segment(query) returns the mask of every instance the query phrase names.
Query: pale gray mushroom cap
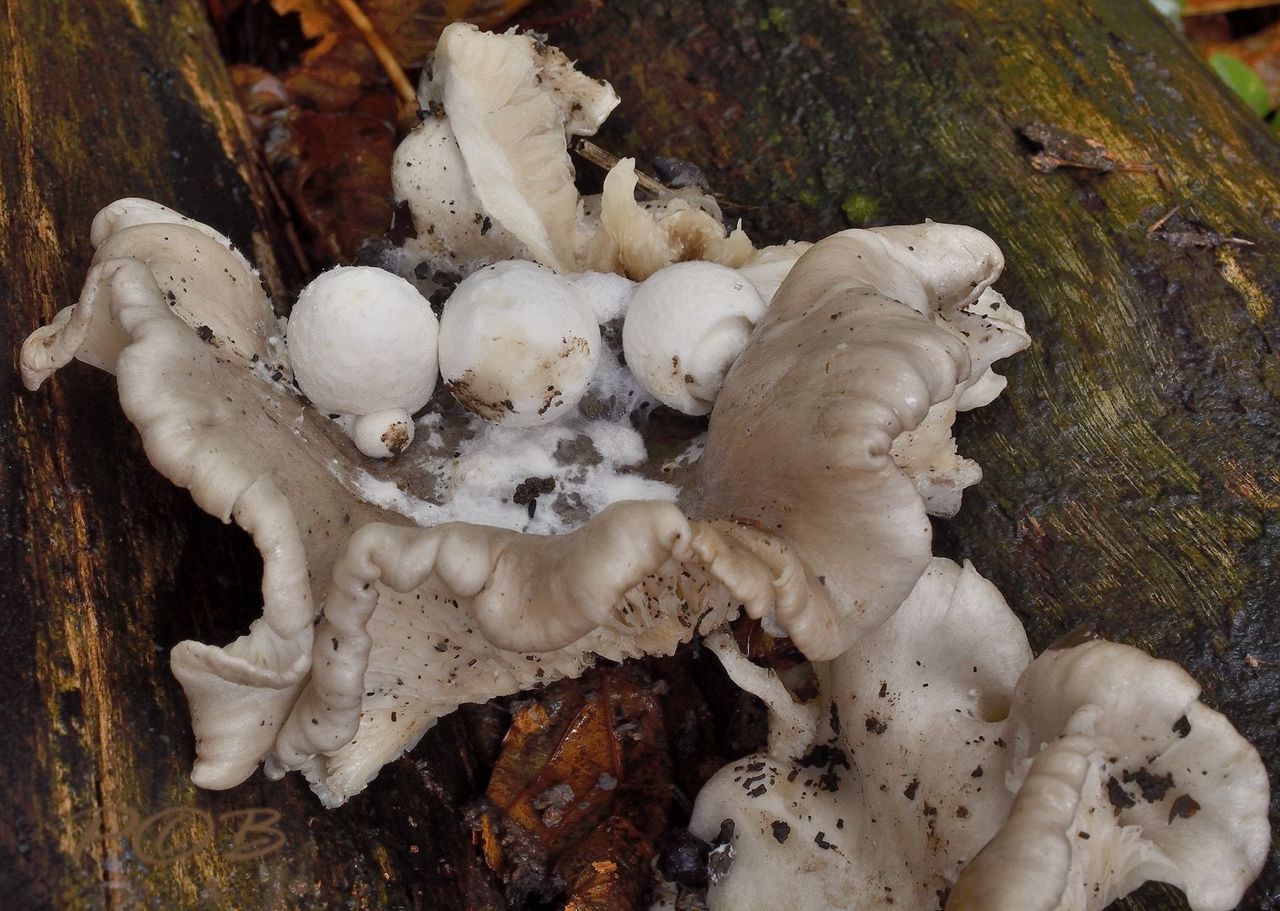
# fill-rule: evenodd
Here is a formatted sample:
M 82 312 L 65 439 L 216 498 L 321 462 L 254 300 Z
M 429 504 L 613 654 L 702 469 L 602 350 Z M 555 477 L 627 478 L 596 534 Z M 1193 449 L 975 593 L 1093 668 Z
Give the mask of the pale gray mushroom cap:
M 346 801 L 452 708 L 581 672 L 600 655 L 613 659 L 670 652 L 702 623 L 703 631 L 743 610 L 794 629 L 822 628 L 835 611 L 801 556 L 785 542 L 732 522 L 690 522 L 669 502 L 622 503 L 604 511 L 574 534 L 543 537 L 457 522 L 424 529 L 368 502 L 366 477 L 341 429 L 276 381 L 267 367 L 206 339 L 174 313 L 154 273 L 138 258 L 103 261 L 91 275 L 87 309 L 118 329 L 121 346 L 113 353 L 122 406 L 139 431 L 152 463 L 212 514 L 249 530 L 264 555 L 263 614 L 240 639 L 224 647 L 184 641 L 173 651 L 172 664 L 190 702 L 198 752 L 192 778 L 203 787 L 226 788 L 241 782 L 265 761 L 273 774 L 299 768 L 328 806 Z M 228 325 L 227 336 L 265 345 L 274 327 L 251 321 Z M 372 596 L 343 601 L 344 584 L 373 572 Z M 320 726 L 297 714 L 318 706 L 334 723 Z M 60 339 L 68 359 L 82 340 Z M 319 604 L 326 604 L 324 625 L 313 626 Z M 326 677 L 337 658 L 348 671 Z M 353 653 L 343 643 L 362 643 Z
M 1222 715 L 1198 702 L 1200 687 L 1182 668 L 1122 645 L 1087 639 L 1052 648 L 1037 660 L 1020 681 L 1008 725 L 1010 779 L 1021 786 L 1008 821 L 959 879 L 947 911 L 1037 909 L 1048 911 L 1098 911 L 1150 880 L 1166 882 L 1183 890 L 1193 911 L 1231 911 L 1265 864 L 1270 844 L 1269 785 L 1262 759 Z
M 855 895 L 861 909 L 933 908 L 959 871 L 997 830 L 1013 798 L 1004 785 L 998 742 L 1017 679 L 1032 657 L 1020 625 L 995 588 L 971 567 L 935 557 L 907 600 L 889 620 L 833 662 L 817 665 L 823 696 L 799 707 L 789 695 L 761 693 L 771 710 L 769 752 L 741 759 L 720 771 L 698 795 L 690 828 L 702 838 L 713 837 L 726 817 L 735 820 L 734 862 L 725 878 L 711 888 L 707 902 L 714 911 L 758 911 L 778 907 L 815 911 L 844 906 Z M 799 734 L 803 709 L 817 721 L 807 739 Z M 742 671 L 732 658 L 725 665 L 741 686 Z
M 791 542 L 820 576 L 839 613 L 831 628 L 791 633 L 810 659 L 827 659 L 843 652 L 856 638 L 880 625 L 906 598 L 930 559 L 931 530 L 923 502 L 911 480 L 891 458 L 892 441 L 924 420 L 931 406 L 950 399 L 971 370 L 968 352 L 960 338 L 934 325 L 934 309 L 974 299 L 976 284 L 988 284 L 998 272 L 999 251 L 985 235 L 957 226 L 940 226 L 940 241 L 909 251 L 869 232 L 843 232 L 817 243 L 797 261 L 724 383 L 712 414 L 706 452 L 701 461 L 704 497 L 697 507 L 707 515 L 735 515 Z M 965 270 L 952 268 L 953 234 L 984 245 Z M 944 252 L 945 269 L 934 267 L 935 246 Z
M 825 696 L 809 706 L 787 705 L 788 695 L 759 686 L 757 669 L 747 674 L 746 687 L 764 697 L 772 712 L 770 751 L 725 767 L 699 794 L 690 827 L 697 835 L 712 838 L 725 818 L 734 820 L 734 865 L 708 895 L 712 911 L 755 911 L 779 906 L 822 911 L 860 895 L 860 908 L 946 907 L 951 911 L 1097 911 L 1151 879 L 1183 887 L 1193 908 L 1229 911 L 1263 866 L 1269 844 L 1267 779 L 1260 758 L 1223 717 L 1197 701 L 1199 687 L 1182 669 L 1126 646 L 1085 638 L 1066 641 L 1033 661 L 1020 624 L 996 590 L 973 570 L 936 557 L 899 612 L 843 655 L 818 669 Z M 725 664 L 736 679 L 744 674 L 733 658 Z M 806 738 L 804 717 L 819 719 Z
M 160 204 L 148 200 L 127 198 L 108 205 L 95 217 L 90 235 L 96 252 L 78 303 L 59 312 L 48 326 L 35 331 L 22 346 L 20 362 L 25 384 L 32 390 L 74 357 L 112 373 L 127 339 L 108 306 L 101 304 L 106 263 L 124 259 L 140 262 L 148 267 L 167 305 L 210 344 L 243 361 L 272 359 L 274 350 L 269 341 L 275 334 L 275 318 L 256 272 L 225 236 Z

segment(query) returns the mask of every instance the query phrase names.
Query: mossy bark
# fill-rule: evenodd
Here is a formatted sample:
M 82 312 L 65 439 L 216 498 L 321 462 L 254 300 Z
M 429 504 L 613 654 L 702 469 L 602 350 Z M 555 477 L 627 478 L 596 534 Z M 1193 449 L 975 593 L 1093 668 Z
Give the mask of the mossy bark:
M 259 776 L 229 793 L 200 792 L 187 779 L 194 753 L 185 703 L 168 666 L 168 650 L 185 637 L 225 643 L 243 632 L 259 607 L 260 562 L 247 536 L 208 517 L 150 467 L 133 428 L 123 419 L 111 376 L 76 363 L 32 395 L 21 391 L 14 360 L 3 371 L 0 491 L 4 520 L 0 657 L 5 676 L 0 771 L 8 807 L 0 826 L 0 905 L 7 909 L 457 908 L 462 896 L 487 894 L 466 878 L 477 862 L 456 804 L 481 788 L 461 720 L 451 720 L 419 755 L 430 771 L 420 773 L 408 758 L 386 771 L 377 788 L 338 811 L 325 812 L 301 780 L 270 783 Z M 90 3 L 11 0 L 0 6 L 0 160 L 0 340 L 13 358 L 25 334 L 75 299 L 91 256 L 87 230 L 95 211 L 120 195 L 154 198 L 231 234 L 277 288 L 294 280 L 272 251 L 289 249 L 272 232 L 268 193 L 199 0 L 96 0 Z M 234 842 L 243 818 L 225 814 L 270 807 L 283 814 L 251 844 Z M 171 811 L 130 837 L 130 822 Z M 211 818 L 216 842 L 206 847 Z
M 599 142 L 620 154 L 678 156 L 702 165 L 757 239 L 814 238 L 842 227 L 932 219 L 976 224 L 1000 241 L 1010 265 L 1000 288 L 1025 312 L 1037 345 L 1011 362 L 1006 397 L 961 421 L 961 448 L 987 470 L 958 518 L 939 527 L 939 548 L 971 559 L 1004 590 L 1039 648 L 1080 623 L 1184 664 L 1206 685 L 1206 701 L 1227 713 L 1272 762 L 1280 745 L 1280 629 L 1273 606 L 1280 592 L 1280 327 L 1274 305 L 1280 286 L 1280 149 L 1141 0 L 1026 3 L 1021 0 L 614 2 L 589 17 L 569 16 L 550 37 L 618 89 L 625 102 Z M 0 763 L 11 806 L 0 832 L 0 887 L 13 907 L 495 907 L 457 806 L 481 784 L 467 725 L 452 718 L 416 751 L 383 773 L 375 787 L 339 811 L 323 812 L 297 777 L 216 794 L 196 791 L 186 778 L 192 756 L 185 705 L 167 667 L 167 650 L 183 637 L 223 642 L 243 631 L 257 604 L 257 559 L 245 537 L 207 518 L 150 468 L 116 402 L 111 377 L 75 365 L 34 396 L 19 393 L 13 369 L 5 373 L 3 604 L 0 657 L 9 673 Z M 0 332 L 7 351 L 74 297 L 90 257 L 86 229 L 95 210 L 120 195 L 148 195 L 228 231 L 257 261 L 275 288 L 296 283 L 270 216 L 270 205 L 198 0 L 104 0 L 90 4 L 11 0 L 0 17 L 0 299 L 8 303 Z M 285 846 L 253 863 L 235 862 L 224 845 L 169 864 L 145 864 L 127 839 L 82 839 L 86 810 L 129 807 L 142 816 L 176 806 L 221 813 L 261 806 L 279 809 Z M 1095 139 L 1132 170 L 1036 172 L 1016 127 L 1038 120 Z M 1180 247 L 1149 227 L 1176 205 L 1184 222 L 1255 243 Z M 1280 901 L 1275 864 L 1244 905 L 1263 909 Z M 1148 887 L 1129 908 L 1183 908 L 1173 891 Z M 201 835 L 202 818 L 186 815 L 172 838 L 182 845 Z
M 842 228 L 933 219 L 975 225 L 999 241 L 1009 264 L 999 287 L 1025 315 L 1036 345 L 1008 363 L 1009 389 L 999 402 L 959 421 L 961 452 L 981 462 L 986 476 L 956 519 L 939 525 L 939 550 L 971 560 L 1005 592 L 1039 650 L 1078 624 L 1181 663 L 1205 685 L 1205 701 L 1226 713 L 1278 771 L 1280 674 L 1280 295 L 1280 145 L 1210 73 L 1145 0 L 998 0 L 657 2 L 608 4 L 597 16 L 552 30 L 551 40 L 616 87 L 624 102 L 598 143 L 622 154 L 678 156 L 701 165 L 759 241 L 817 237 Z M 1029 163 L 1034 150 L 1017 128 L 1039 121 L 1100 142 L 1122 167 L 1110 173 L 1066 168 L 1043 174 Z M 1273 907 L 1280 902 L 1280 880 L 1274 861 L 1244 907 Z M 1175 890 L 1148 886 L 1127 908 L 1184 908 Z M 1147 231 L 1177 205 L 1180 230 Z M 1212 244 L 1206 230 L 1252 242 Z

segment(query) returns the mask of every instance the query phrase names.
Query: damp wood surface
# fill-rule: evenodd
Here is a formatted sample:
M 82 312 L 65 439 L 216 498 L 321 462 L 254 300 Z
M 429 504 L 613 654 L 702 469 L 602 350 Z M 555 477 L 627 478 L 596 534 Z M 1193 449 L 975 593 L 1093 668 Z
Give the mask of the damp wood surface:
M 119 196 L 138 195 L 161 201 L 229 234 L 278 289 L 291 267 L 271 254 L 289 246 L 273 234 L 270 201 L 215 42 L 199 0 L 96 0 L 92 3 L 5 0 L 0 9 L 0 294 L 5 353 L 2 452 L 4 534 L 0 661 L 6 672 L 0 730 L 0 774 L 7 805 L 0 827 L 0 907 L 7 909 L 330 909 L 454 908 L 474 889 L 464 879 L 479 863 L 455 802 L 484 789 L 460 720 L 449 721 L 418 753 L 383 771 L 379 785 L 338 811 L 325 812 L 299 776 L 275 784 L 258 775 L 232 792 L 199 792 L 188 779 L 194 749 L 185 702 L 168 666 L 168 651 L 187 637 L 223 643 L 241 635 L 260 609 L 260 561 L 246 535 L 199 512 L 188 496 L 155 473 L 118 405 L 113 378 L 77 363 L 34 394 L 22 393 L 14 362 L 24 335 L 75 299 L 92 254 L 87 232 L 95 211 Z M 244 810 L 276 809 L 283 843 L 234 844 Z M 121 833 L 161 811 L 169 813 L 133 837 L 94 837 L 93 832 Z
M 1009 264 L 999 287 L 1026 316 L 1035 345 L 1003 366 L 1011 386 L 997 403 L 960 419 L 959 444 L 986 472 L 956 519 L 938 524 L 938 551 L 973 560 L 1023 618 L 1036 651 L 1080 624 L 1182 664 L 1205 685 L 1205 701 L 1227 714 L 1276 769 L 1280 707 L 1280 521 L 1280 323 L 1274 310 L 1280 287 L 1280 148 L 1141 0 L 990 0 L 695 2 L 607 2 L 592 15 L 527 15 L 590 74 L 610 79 L 624 101 L 597 142 L 616 154 L 677 156 L 700 165 L 757 242 L 816 237 L 847 227 L 931 219 L 974 224 L 998 240 Z M 199 792 L 186 779 L 193 753 L 185 704 L 168 668 L 167 650 L 183 638 L 229 642 L 256 616 L 260 564 L 246 536 L 207 517 L 151 469 L 105 375 L 77 363 L 34 394 L 22 393 L 11 359 L 3 374 L 5 418 L 0 435 L 4 532 L 0 659 L 6 669 L 0 767 L 10 806 L 0 827 L 0 903 L 6 908 L 500 908 L 462 818 L 462 804 L 483 789 L 487 772 L 464 719 L 451 718 L 343 809 L 324 812 L 297 775 L 273 784 L 258 776 L 231 792 Z M 125 194 L 152 197 L 229 233 L 279 291 L 298 277 L 199 1 L 105 0 L 89 4 L 10 0 L 0 6 L 0 338 L 12 358 L 26 333 L 74 300 L 89 262 L 88 224 L 99 207 Z M 212 813 L 219 844 L 170 863 L 146 862 L 164 847 L 83 835 L 104 807 L 108 828 L 175 807 Z M 1115 169 L 1034 168 L 1034 123 L 1102 145 Z M 227 850 L 228 812 L 274 807 L 284 846 L 248 863 Z M 1123 906 L 1148 911 L 1186 908 L 1176 891 L 1149 885 Z M 1242 907 L 1280 905 L 1280 882 L 1274 861 Z M 171 844 L 199 844 L 208 820 L 191 812 L 175 816 Z

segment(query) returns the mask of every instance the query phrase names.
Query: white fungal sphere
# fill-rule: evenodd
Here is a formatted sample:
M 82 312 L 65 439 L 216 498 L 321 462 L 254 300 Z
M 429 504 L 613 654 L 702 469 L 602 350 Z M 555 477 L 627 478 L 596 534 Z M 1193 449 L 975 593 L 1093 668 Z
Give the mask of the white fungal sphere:
M 416 244 L 436 258 L 447 259 L 460 268 L 476 262 L 510 257 L 524 248 L 513 236 L 491 218 L 480 201 L 452 128 L 446 118 L 430 117 L 410 133 L 396 149 L 392 166 L 392 186 L 396 200 L 408 202 L 418 235 Z
M 767 309 L 764 301 L 751 282 L 734 269 L 708 262 L 685 262 L 661 269 L 639 285 L 628 309 L 623 328 L 623 347 L 627 365 L 644 388 L 666 405 L 689 415 L 709 414 L 727 372 L 746 345 L 755 325 Z
M 287 342 L 295 378 L 304 395 L 322 412 L 362 416 L 394 409 L 411 414 L 426 405 L 436 385 L 439 325 L 429 303 L 409 282 L 389 272 L 371 267 L 339 267 L 317 277 L 300 295 L 287 324 Z
M 413 439 L 415 433 L 413 420 L 409 413 L 400 409 L 389 409 L 357 418 L 352 428 L 351 437 L 359 451 L 372 458 L 386 459 L 394 457 L 406 449 Z
M 440 327 L 440 369 L 453 394 L 465 407 L 491 422 L 514 426 L 533 426 L 549 423 L 572 409 L 584 394 L 596 368 L 601 347 L 599 328 L 591 305 L 574 285 L 554 272 L 530 261 L 505 261 L 481 269 L 461 282 L 445 304 Z

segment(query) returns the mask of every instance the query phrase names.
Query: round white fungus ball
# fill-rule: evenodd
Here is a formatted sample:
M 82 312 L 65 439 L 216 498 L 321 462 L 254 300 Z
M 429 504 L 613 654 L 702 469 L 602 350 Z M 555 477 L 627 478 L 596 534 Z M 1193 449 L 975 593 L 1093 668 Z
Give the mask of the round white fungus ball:
M 623 316 L 637 287 L 637 283 L 615 273 L 585 272 L 566 277 L 583 295 L 591 306 L 600 325 Z
M 638 286 L 627 311 L 623 328 L 623 347 L 627 365 L 645 389 L 666 405 L 689 415 L 709 414 L 727 372 L 746 345 L 755 325 L 767 309 L 764 301 L 751 282 L 734 269 L 708 262 L 685 262 L 661 269 Z
M 389 459 L 405 450 L 413 440 L 415 432 L 413 419 L 409 413 L 400 409 L 390 409 L 357 418 L 351 430 L 352 440 L 362 453 L 373 458 Z
M 515 426 L 533 426 L 548 423 L 569 412 L 581 398 L 595 372 L 601 348 L 599 328 L 591 305 L 574 285 L 552 271 L 528 261 L 505 261 L 479 270 L 460 283 L 445 305 L 440 328 L 440 366 L 443 377 L 457 399 L 467 408 L 489 421 Z
M 428 301 L 407 281 L 389 272 L 371 267 L 339 267 L 317 277 L 300 295 L 288 321 L 287 342 L 294 375 L 300 389 L 320 412 L 362 416 L 395 408 L 411 414 L 426 405 L 434 389 L 437 375 L 438 323 Z

